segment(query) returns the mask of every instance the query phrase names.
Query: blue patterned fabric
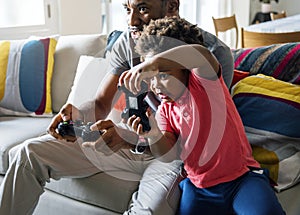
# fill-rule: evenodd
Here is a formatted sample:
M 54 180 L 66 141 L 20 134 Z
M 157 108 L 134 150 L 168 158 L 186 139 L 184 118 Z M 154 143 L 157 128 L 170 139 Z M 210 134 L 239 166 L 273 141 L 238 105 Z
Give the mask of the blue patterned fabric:
M 267 46 L 252 48 L 247 48 L 232 50 L 234 58 L 234 68 L 238 70 L 250 72 L 250 75 L 263 74 L 274 77 L 278 79 L 296 84 L 300 84 L 300 43 L 286 43 L 284 44 L 278 44 Z

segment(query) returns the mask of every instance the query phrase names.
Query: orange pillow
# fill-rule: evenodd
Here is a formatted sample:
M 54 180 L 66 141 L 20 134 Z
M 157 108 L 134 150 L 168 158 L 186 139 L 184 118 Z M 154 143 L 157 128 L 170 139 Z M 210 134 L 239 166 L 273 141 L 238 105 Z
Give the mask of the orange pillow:
M 234 73 L 233 78 L 231 85 L 231 87 L 236 84 L 236 83 L 244 78 L 249 76 L 249 72 L 243 71 L 238 70 L 234 69 Z
M 122 112 L 126 106 L 126 104 L 125 93 L 122 93 L 119 98 L 117 102 L 115 103 L 114 108 L 117 110 Z

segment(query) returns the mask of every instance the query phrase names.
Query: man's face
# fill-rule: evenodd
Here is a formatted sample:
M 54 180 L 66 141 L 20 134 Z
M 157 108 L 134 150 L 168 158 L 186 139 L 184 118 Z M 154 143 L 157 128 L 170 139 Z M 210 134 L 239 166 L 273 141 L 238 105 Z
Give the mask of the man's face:
M 144 25 L 149 23 L 151 19 L 156 19 L 165 17 L 167 13 L 167 9 L 166 4 L 167 0 L 125 0 L 124 7 L 126 11 L 127 15 L 127 19 L 128 25 L 131 30 L 131 35 L 133 39 L 137 39 L 139 35 L 139 31 L 141 31 Z

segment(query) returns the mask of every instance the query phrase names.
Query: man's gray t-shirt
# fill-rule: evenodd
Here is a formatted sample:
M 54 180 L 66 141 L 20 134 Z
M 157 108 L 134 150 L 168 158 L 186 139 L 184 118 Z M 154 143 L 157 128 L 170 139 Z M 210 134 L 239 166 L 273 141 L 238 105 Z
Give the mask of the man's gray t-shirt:
M 119 75 L 123 72 L 128 70 L 132 67 L 140 63 L 140 56 L 134 52 L 134 43 L 130 36 L 129 32 L 127 31 L 121 34 L 115 43 L 111 51 L 110 58 L 111 58 L 110 62 L 109 71 L 115 74 Z M 208 32 L 207 32 L 200 28 L 202 34 L 203 40 L 203 45 L 213 53 L 219 62 L 222 68 L 222 74 L 224 81 L 228 89 L 232 81 L 233 75 L 233 57 L 230 48 L 214 35 Z

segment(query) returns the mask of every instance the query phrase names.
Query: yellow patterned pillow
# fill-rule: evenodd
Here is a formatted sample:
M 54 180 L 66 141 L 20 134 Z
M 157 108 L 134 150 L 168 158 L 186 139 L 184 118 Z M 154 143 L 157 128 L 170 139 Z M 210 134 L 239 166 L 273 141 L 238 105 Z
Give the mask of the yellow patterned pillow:
M 45 38 L 41 39 L 16 40 L 4 41 L 0 41 L 0 114 L 19 115 L 30 115 L 34 116 L 43 115 L 43 116 L 52 115 L 51 88 L 51 84 L 54 62 L 54 55 L 57 42 L 56 38 Z

